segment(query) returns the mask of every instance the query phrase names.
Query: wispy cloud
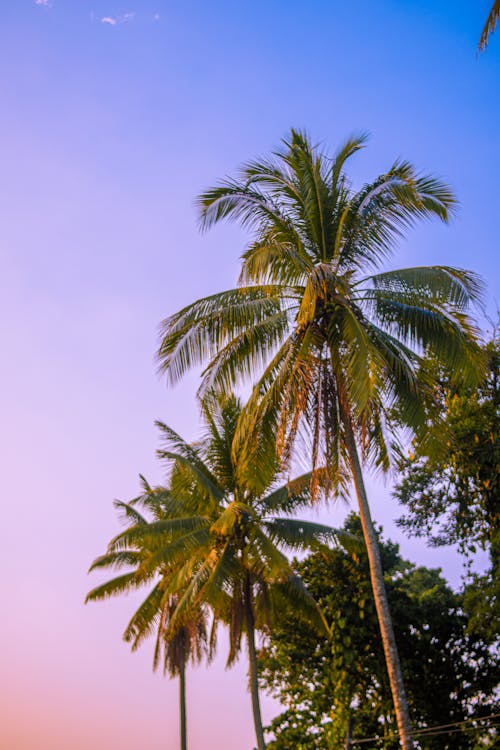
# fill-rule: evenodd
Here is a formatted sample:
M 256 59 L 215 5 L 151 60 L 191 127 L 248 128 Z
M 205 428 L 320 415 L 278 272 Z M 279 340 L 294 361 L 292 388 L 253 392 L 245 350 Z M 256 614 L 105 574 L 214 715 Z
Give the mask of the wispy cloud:
M 100 22 L 109 25 L 114 26 L 132 21 L 135 17 L 135 12 L 127 12 L 123 14 L 118 16 L 106 16 L 99 18 Z
M 49 0 L 34 0 L 34 3 L 38 6 L 51 7 L 52 5 L 51 1 Z
M 108 25 L 113 27 L 133 21 L 138 18 L 138 14 L 134 11 L 125 12 L 118 15 L 111 15 L 101 16 L 95 13 L 93 9 L 90 12 L 90 19 L 91 23 L 95 23 L 95 22 Z M 149 20 L 152 20 L 156 22 L 160 21 L 161 16 L 159 12 L 155 12 L 154 14 L 148 16 Z M 38 4 L 45 4 L 50 5 L 52 0 L 34 0 Z M 144 13 L 142 16 L 144 20 Z

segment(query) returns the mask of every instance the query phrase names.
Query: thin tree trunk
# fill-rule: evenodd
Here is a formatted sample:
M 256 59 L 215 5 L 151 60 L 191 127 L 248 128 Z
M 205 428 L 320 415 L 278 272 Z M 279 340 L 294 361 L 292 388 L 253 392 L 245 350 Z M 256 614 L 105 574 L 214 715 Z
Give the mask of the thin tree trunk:
M 187 733 L 186 710 L 186 687 L 185 664 L 183 659 L 179 672 L 180 694 L 180 738 L 181 750 L 187 750 Z
M 405 688 L 401 668 L 385 586 L 378 542 L 372 520 L 350 415 L 343 408 L 342 419 L 345 432 L 345 440 L 358 502 L 361 521 L 369 562 L 371 581 L 382 639 L 400 739 L 403 750 L 413 750 L 414 746 L 411 735 L 411 726 Z
M 245 584 L 245 611 L 248 649 L 249 663 L 249 677 L 252 702 L 253 716 L 258 750 L 266 750 L 260 705 L 257 671 L 257 658 L 255 642 L 255 625 L 251 595 L 251 586 L 247 576 Z
M 346 742 L 346 750 L 352 750 L 352 738 L 353 720 L 351 716 L 350 715 L 347 721 Z

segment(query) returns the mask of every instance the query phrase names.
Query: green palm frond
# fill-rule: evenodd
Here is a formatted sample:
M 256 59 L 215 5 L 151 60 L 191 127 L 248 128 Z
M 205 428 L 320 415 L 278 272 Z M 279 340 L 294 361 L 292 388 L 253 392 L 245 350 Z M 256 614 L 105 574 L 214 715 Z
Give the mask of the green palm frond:
M 137 649 L 143 641 L 151 635 L 157 627 L 161 614 L 161 605 L 164 595 L 161 587 L 161 583 L 157 583 L 138 608 L 129 622 L 123 634 L 124 641 L 131 643 L 133 652 Z
M 343 143 L 334 156 L 331 167 L 330 186 L 335 203 L 338 198 L 343 186 L 341 178 L 346 161 L 358 151 L 365 147 L 369 137 L 369 133 L 362 133 L 358 135 L 352 135 Z
M 159 568 L 166 565 L 169 566 L 179 564 L 192 552 L 195 552 L 201 549 L 209 549 L 210 532 L 205 523 L 202 527 L 176 537 L 172 540 L 167 540 L 162 544 L 160 543 L 157 550 L 152 553 L 141 565 L 140 572 L 146 574 Z
M 86 596 L 85 602 L 102 600 L 120 594 L 126 593 L 144 584 L 144 579 L 139 579 L 134 571 L 117 577 L 92 589 Z
M 464 381 L 474 382 L 480 374 L 478 367 L 481 363 L 480 347 L 474 343 L 477 331 L 470 320 L 462 312 L 452 311 L 430 302 L 426 306 L 413 304 L 377 294 L 373 299 L 376 316 L 381 325 L 398 338 L 407 346 L 415 348 L 420 352 L 429 351 L 441 362 Z
M 223 497 L 221 490 L 213 480 L 200 466 L 195 464 L 188 459 L 181 455 L 170 451 L 159 450 L 157 455 L 161 458 L 181 466 L 186 470 L 190 477 L 200 490 L 206 492 L 209 496 L 215 500 L 219 500 Z
M 232 339 L 215 354 L 203 372 L 202 380 L 198 393 L 203 398 L 208 391 L 216 389 L 223 392 L 251 377 L 252 373 L 261 369 L 267 359 L 282 342 L 288 330 L 288 313 L 285 309 L 270 316 L 265 320 L 249 328 Z
M 232 393 L 228 396 L 225 392 L 209 389 L 199 402 L 206 429 L 204 439 L 206 460 L 212 468 L 213 473 L 217 476 L 218 483 L 225 492 L 231 492 L 235 490 L 234 477 L 234 468 L 232 458 L 232 439 L 239 417 L 240 409 L 238 400 Z
M 288 518 L 275 518 L 264 523 L 266 530 L 272 540 L 279 541 L 281 545 L 293 551 L 306 550 L 319 544 L 338 543 L 341 538 L 346 538 L 339 531 L 329 526 L 318 523 Z
M 486 49 L 490 36 L 495 30 L 500 18 L 500 0 L 495 0 L 492 6 L 481 34 L 478 45 L 478 50 L 481 52 Z
M 200 300 L 163 321 L 160 328 L 161 336 L 161 343 L 158 356 L 160 372 L 166 373 L 171 383 L 175 383 L 192 367 L 200 364 L 212 357 L 230 340 L 244 331 L 250 322 L 255 325 L 266 319 L 268 314 L 280 312 L 280 302 L 274 295 L 276 289 L 271 285 L 265 286 L 261 285 L 254 288 L 233 290 Z
M 271 224 L 279 226 L 285 229 L 294 227 L 288 223 L 287 219 L 265 194 L 247 182 L 239 182 L 232 180 L 225 180 L 217 187 L 207 191 L 199 196 L 197 203 L 199 208 L 200 224 L 203 231 L 223 219 L 229 218 L 239 221 L 244 227 L 255 228 Z
M 399 340 L 370 321 L 366 323 L 368 333 L 374 344 L 383 363 L 382 368 L 380 389 L 384 396 L 386 404 L 390 407 L 396 403 L 400 409 L 404 423 L 414 427 L 419 427 L 425 418 L 425 410 L 423 404 L 429 385 L 428 381 L 422 379 L 417 369 L 420 359 L 416 354 Z
M 291 570 L 289 561 L 284 552 L 280 550 L 279 546 L 267 531 L 265 523 L 260 526 L 257 526 L 252 529 L 252 544 L 247 553 L 247 563 L 249 568 L 258 580 L 265 581 L 270 583 L 276 580 L 282 580 L 284 576 L 289 575 Z
M 162 459 L 166 460 L 168 465 L 174 464 L 178 467 L 182 467 L 190 476 L 192 480 L 199 486 L 201 490 L 206 492 L 215 500 L 220 500 L 222 496 L 222 490 L 217 486 L 217 481 L 203 459 L 199 450 L 193 444 L 189 444 L 185 441 L 171 428 L 161 422 L 157 421 L 156 424 L 159 428 L 161 432 L 162 440 L 167 449 L 161 449 L 157 451 L 157 455 Z
M 113 502 L 115 507 L 120 513 L 119 517 L 124 523 L 131 522 L 135 524 L 145 524 L 146 520 L 144 516 L 140 513 L 137 510 L 132 504 L 117 500 Z
M 266 369 L 261 379 L 255 388 L 246 406 L 235 437 L 235 450 L 239 450 L 239 463 L 238 468 L 241 478 L 256 492 L 260 494 L 267 488 L 270 479 L 276 471 L 277 451 L 286 466 L 287 460 L 286 453 L 296 428 L 299 419 L 306 409 L 310 390 L 313 388 L 317 375 L 316 363 L 307 355 L 319 339 L 314 326 L 309 325 L 288 338 Z M 259 466 L 259 472 L 253 471 L 255 466 Z
M 259 503 L 264 513 L 292 513 L 301 508 L 308 507 L 312 502 L 311 487 L 315 484 L 322 486 L 326 485 L 328 473 L 326 468 L 321 467 L 313 471 L 308 472 L 288 482 L 280 488 L 274 490 L 268 495 L 261 499 Z
M 230 536 L 241 523 L 247 523 L 256 517 L 255 511 L 251 504 L 236 500 L 232 500 L 220 513 L 211 527 L 211 532 L 217 536 L 225 537 Z
M 393 293 L 426 299 L 456 307 L 461 310 L 467 310 L 472 304 L 480 303 L 484 296 L 485 288 L 483 280 L 475 273 L 462 269 L 446 266 L 425 266 L 401 269 L 378 274 L 365 278 L 362 283 L 372 283 L 375 289 L 389 294 Z
M 168 453 L 173 453 L 184 461 L 190 462 L 196 467 L 210 475 L 208 468 L 204 465 L 200 449 L 194 444 L 188 443 L 174 430 L 163 422 L 158 420 L 154 423 L 160 431 L 162 443 Z M 163 451 L 159 451 L 159 455 L 163 456 Z
M 274 602 L 274 609 L 283 613 L 287 611 L 292 604 L 295 616 L 304 620 L 309 624 L 314 626 L 317 632 L 322 635 L 331 636 L 331 630 L 320 607 L 311 595 L 299 576 L 292 574 L 284 581 L 276 584 L 273 588 L 271 595 Z
M 396 162 L 386 175 L 382 175 L 351 198 L 348 216 L 344 228 L 345 240 L 341 249 L 338 267 L 339 271 L 354 269 L 359 270 L 371 266 L 377 266 L 393 251 L 395 244 L 417 220 L 435 216 L 444 221 L 448 221 L 456 205 L 456 201 L 449 187 L 441 181 L 431 176 L 419 176 L 410 162 Z
M 174 632 L 193 607 L 200 603 L 200 594 L 210 577 L 216 567 L 219 557 L 218 553 L 212 549 L 198 568 L 185 588 L 180 597 L 176 608 L 171 618 L 166 632 L 167 636 Z
M 345 343 L 346 353 L 344 365 L 348 383 L 351 406 L 357 413 L 362 415 L 373 396 L 373 392 L 377 385 L 374 375 L 374 370 L 380 360 L 380 355 L 378 351 L 373 345 L 360 312 L 356 309 L 346 305 L 338 310 L 338 324 L 341 328 L 342 333 Z
M 267 235 L 251 245 L 244 253 L 242 257 L 242 267 L 239 280 L 240 284 L 273 284 L 277 282 L 286 280 L 290 287 L 304 284 L 308 274 L 313 266 L 312 259 L 302 247 L 302 243 L 295 241 L 272 228 Z
M 204 587 L 203 592 L 203 599 L 219 614 L 224 613 L 231 604 L 231 596 L 234 592 L 234 583 L 238 581 L 242 574 L 242 569 L 241 562 L 235 554 L 235 549 L 228 540 L 219 554 L 218 558 Z
M 126 549 L 119 551 L 113 551 L 98 557 L 95 559 L 89 569 L 89 572 L 102 568 L 112 568 L 133 567 L 138 565 L 144 558 L 144 553 L 139 550 Z

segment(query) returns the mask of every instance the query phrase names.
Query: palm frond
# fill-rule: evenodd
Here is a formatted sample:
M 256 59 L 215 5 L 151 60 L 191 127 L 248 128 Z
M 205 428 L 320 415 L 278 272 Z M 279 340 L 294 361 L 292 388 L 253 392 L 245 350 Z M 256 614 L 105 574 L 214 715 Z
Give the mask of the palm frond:
M 375 295 L 374 300 L 374 308 L 379 323 L 406 345 L 417 349 L 422 353 L 427 350 L 434 355 L 454 373 L 456 377 L 465 382 L 476 382 L 481 372 L 481 351 L 476 342 L 478 333 L 471 321 L 462 313 L 448 309 L 432 302 L 428 302 L 427 306 L 410 304 L 384 295 Z
M 161 617 L 161 604 L 165 595 L 161 587 L 161 582 L 158 582 L 138 608 L 129 622 L 123 634 L 124 641 L 131 643 L 133 652 L 137 649 L 145 639 L 149 637 L 155 629 Z
M 178 604 L 167 629 L 167 637 L 170 633 L 174 633 L 179 624 L 186 615 L 186 614 L 196 603 L 199 597 L 201 591 L 209 579 L 219 559 L 220 553 L 212 548 L 203 562 L 196 571 L 180 596 Z
M 465 311 L 472 304 L 481 304 L 484 298 L 485 286 L 483 280 L 475 273 L 462 269 L 446 266 L 423 266 L 419 267 L 401 269 L 377 274 L 363 279 L 363 285 L 367 282 L 373 284 L 375 289 L 384 292 L 406 295 L 411 299 L 416 297 L 430 300 L 444 304 L 448 304 Z
M 291 574 L 285 581 L 277 583 L 273 588 L 272 597 L 275 601 L 275 609 L 286 612 L 292 602 L 294 603 L 294 614 L 304 621 L 314 626 L 317 632 L 322 635 L 331 636 L 331 631 L 321 608 L 310 593 L 301 578 L 297 575 Z
M 164 566 L 178 564 L 185 560 L 186 556 L 200 554 L 200 552 L 206 552 L 209 548 L 210 532 L 205 523 L 201 528 L 196 528 L 193 530 L 178 536 L 164 544 L 160 544 L 158 549 L 146 558 L 141 565 L 140 570 L 143 574 L 147 574 Z
M 340 254 L 338 267 L 340 271 L 367 266 L 376 266 L 393 251 L 395 243 L 417 220 L 435 216 L 446 222 L 450 217 L 456 204 L 456 200 L 450 188 L 441 180 L 429 175 L 419 176 L 409 162 L 400 161 L 395 163 L 389 172 L 367 185 L 351 200 L 349 213 L 344 230 L 345 238 Z
M 256 325 L 271 314 L 279 312 L 280 303 L 276 296 L 277 289 L 271 285 L 261 285 L 254 287 L 240 288 L 202 299 L 164 320 L 160 327 L 161 342 L 157 354 L 160 372 L 168 377 L 173 385 L 191 368 L 202 363 L 213 356 L 229 341 L 244 331 L 249 324 Z
M 131 590 L 143 585 L 144 579 L 139 579 L 134 571 L 117 577 L 92 589 L 85 598 L 85 602 L 102 600 L 120 594 L 127 593 Z
M 266 524 L 264 523 L 260 526 L 255 526 L 252 530 L 252 544 L 248 555 L 247 564 L 252 573 L 259 579 L 271 583 L 277 580 L 281 580 L 290 574 L 290 564 L 288 559 L 285 554 L 281 551 L 273 538 L 267 533 Z
M 251 327 L 229 341 L 212 359 L 202 374 L 202 380 L 199 390 L 199 395 L 203 398 L 207 391 L 212 390 L 226 391 L 231 388 L 252 377 L 263 368 L 268 358 L 281 343 L 288 330 L 288 312 L 284 310 L 270 316 L 265 320 Z
M 362 133 L 358 135 L 352 135 L 343 143 L 336 153 L 332 161 L 331 170 L 331 186 L 332 192 L 336 198 L 339 190 L 339 183 L 346 161 L 358 151 L 364 147 L 369 137 L 368 133 Z
M 301 508 L 309 506 L 312 500 L 311 493 L 311 487 L 316 483 L 320 486 L 326 485 L 328 473 L 327 468 L 321 467 L 306 473 L 288 482 L 280 488 L 274 490 L 270 494 L 259 500 L 259 505 L 261 506 L 264 513 L 291 513 Z
M 136 508 L 130 503 L 122 502 L 124 501 L 115 500 L 114 503 L 115 508 L 120 512 L 120 517 L 122 521 L 126 523 L 131 521 L 135 524 L 143 524 L 147 523 L 147 522 L 144 516 L 138 512 Z
M 284 546 L 293 551 L 306 550 L 319 544 L 338 543 L 341 538 L 345 538 L 341 531 L 323 524 L 307 521 L 288 518 L 276 518 L 266 521 L 264 525 L 270 537 L 274 542 Z
M 481 52 L 486 49 L 490 36 L 495 30 L 500 18 L 500 0 L 494 0 L 493 4 L 489 13 L 484 27 L 481 34 L 478 45 L 478 50 Z
M 243 285 L 254 284 L 265 284 L 286 283 L 292 287 L 298 285 L 303 285 L 313 266 L 312 260 L 300 242 L 279 233 L 273 228 L 267 234 L 251 245 L 243 254 L 239 283 Z
M 242 182 L 228 179 L 221 182 L 220 185 L 201 194 L 196 201 L 199 212 L 201 230 L 205 230 L 224 219 L 237 220 L 242 226 L 249 228 L 257 228 L 266 227 L 270 224 L 292 229 L 287 218 L 258 187 L 252 186 L 248 181 Z
M 203 459 L 200 452 L 195 445 L 189 444 L 182 438 L 171 428 L 157 420 L 156 425 L 160 428 L 163 441 L 167 449 L 161 449 L 157 451 L 157 455 L 162 459 L 166 460 L 168 464 L 175 463 L 182 466 L 191 476 L 194 481 L 215 500 L 220 500 L 222 496 L 222 491 L 218 486 L 217 481 Z
M 95 559 L 89 569 L 89 572 L 102 568 L 112 568 L 133 567 L 137 566 L 142 560 L 145 553 L 139 550 L 126 549 L 119 551 L 113 551 L 100 556 Z

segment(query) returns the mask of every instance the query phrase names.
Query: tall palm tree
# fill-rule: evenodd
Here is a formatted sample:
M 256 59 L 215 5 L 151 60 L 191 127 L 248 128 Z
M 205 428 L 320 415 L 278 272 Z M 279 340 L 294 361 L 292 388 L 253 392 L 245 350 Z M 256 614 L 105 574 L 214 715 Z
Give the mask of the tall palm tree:
M 256 490 L 266 478 L 275 442 L 286 462 L 297 437 L 305 431 L 311 442 L 313 468 L 324 464 L 337 491 L 346 495 L 350 480 L 354 482 L 370 564 L 371 576 L 401 740 L 405 750 L 412 747 L 410 722 L 405 691 L 384 584 L 383 572 L 363 479 L 362 462 L 388 470 L 393 440 L 391 413 L 396 404 L 407 426 L 415 429 L 425 419 L 421 401 L 433 384 L 418 373 L 422 352 L 429 351 L 464 379 L 474 377 L 478 362 L 474 328 L 467 316 L 467 307 L 481 296 L 481 282 L 474 274 L 452 267 L 432 266 L 380 272 L 379 266 L 389 257 L 397 241 L 416 220 L 436 216 L 446 222 L 456 202 L 450 189 L 435 177 L 417 174 L 410 162 L 399 161 L 372 182 L 355 191 L 343 170 L 347 159 L 364 146 L 365 136 L 350 138 L 332 159 L 313 147 L 306 136 L 294 130 L 274 157 L 245 164 L 237 179 L 228 179 L 198 198 L 203 229 L 227 217 L 254 231 L 252 240 L 244 253 L 239 288 L 201 299 L 166 319 L 162 326 L 162 339 L 158 355 L 161 369 L 173 384 L 192 366 L 207 362 L 200 390 L 225 389 L 260 372 L 234 444 L 245 445 L 247 468 L 259 466 L 259 471 L 245 472 Z
M 90 571 L 101 569 L 127 569 L 127 572 L 96 587 L 87 595 L 86 602 L 101 600 L 137 589 L 152 583 L 151 591 L 134 614 L 123 634 L 124 639 L 131 644 L 133 652 L 149 636 L 156 632 L 156 640 L 153 659 L 153 670 L 157 669 L 162 661 L 164 674 L 179 678 L 180 738 L 181 750 L 187 750 L 186 693 L 186 667 L 189 661 L 198 662 L 207 654 L 207 614 L 204 608 L 193 608 L 176 628 L 167 630 L 168 625 L 177 607 L 180 594 L 171 592 L 174 570 L 164 566 L 145 575 L 142 567 L 157 550 L 153 539 L 136 535 L 133 543 L 116 550 L 114 540 L 110 543 L 107 553 L 97 558 L 92 564 Z M 163 515 L 161 502 L 157 501 L 150 487 L 144 482 L 145 494 L 129 504 L 121 502 L 115 502 L 129 524 L 129 528 L 147 527 L 147 519 L 136 508 L 141 503 L 152 512 L 156 521 Z
M 479 51 L 483 51 L 486 49 L 490 36 L 495 30 L 500 18 L 500 0 L 495 0 L 488 16 L 478 44 Z
M 112 546 L 115 552 L 137 543 L 138 539 L 154 540 L 156 552 L 143 562 L 140 573 L 147 577 L 164 564 L 177 571 L 171 582 L 171 590 L 183 592 L 169 621 L 166 633 L 174 631 L 194 607 L 210 606 L 216 621 L 228 625 L 230 646 L 228 666 L 236 659 L 240 651 L 242 636 L 246 637 L 249 666 L 249 678 L 256 738 L 259 750 L 265 750 L 258 686 L 256 647 L 256 631 L 272 626 L 276 612 L 292 606 L 324 633 L 327 626 L 318 607 L 297 576 L 285 552 L 302 550 L 346 537 L 321 524 L 283 517 L 310 503 L 311 472 L 280 487 L 278 465 L 262 491 L 256 493 L 243 483 L 239 469 L 239 453 L 233 442 L 242 408 L 238 398 L 231 396 L 207 397 L 202 405 L 206 432 L 198 443 L 189 444 L 168 426 L 159 423 L 164 443 L 160 456 L 168 462 L 171 471 L 168 490 L 155 489 L 156 498 L 164 498 L 162 517 L 146 526 L 139 523 L 115 539 Z M 314 479 L 321 482 L 323 473 L 319 468 Z

